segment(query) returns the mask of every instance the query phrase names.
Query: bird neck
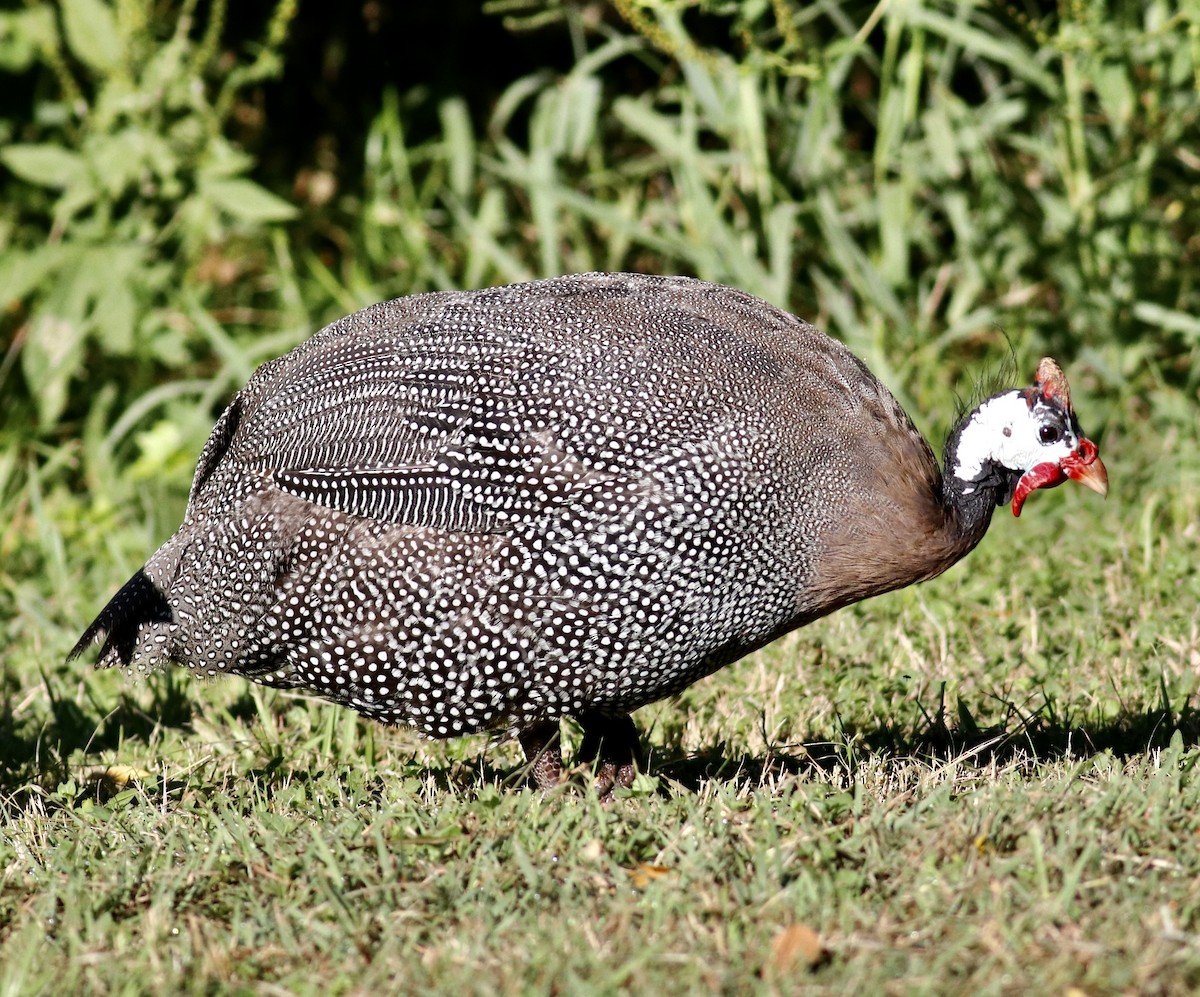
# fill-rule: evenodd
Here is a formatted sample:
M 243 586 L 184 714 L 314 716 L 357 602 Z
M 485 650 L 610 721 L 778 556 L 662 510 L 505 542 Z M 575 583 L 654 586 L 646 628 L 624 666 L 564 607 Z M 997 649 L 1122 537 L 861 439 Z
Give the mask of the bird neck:
M 980 540 L 986 531 L 996 508 L 1008 503 L 1020 478 L 1020 472 L 1009 469 L 994 459 L 989 442 L 994 429 L 989 418 L 989 405 L 995 399 L 989 399 L 966 416 L 949 436 L 944 449 L 942 499 L 949 529 L 961 536 L 968 550 Z

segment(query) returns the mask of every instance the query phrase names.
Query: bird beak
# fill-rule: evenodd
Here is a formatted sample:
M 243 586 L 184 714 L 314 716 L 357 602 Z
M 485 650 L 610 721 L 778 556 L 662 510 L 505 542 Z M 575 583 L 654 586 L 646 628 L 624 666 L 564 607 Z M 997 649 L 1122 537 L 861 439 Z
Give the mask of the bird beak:
M 1056 487 L 1069 479 L 1077 481 L 1102 496 L 1107 496 L 1108 480 L 1105 465 L 1099 457 L 1097 445 L 1085 438 L 1081 438 L 1078 449 L 1057 463 L 1046 462 L 1036 465 L 1024 474 L 1014 490 L 1011 507 L 1014 516 L 1019 517 L 1024 501 L 1035 489 Z
M 1070 479 L 1078 482 L 1102 496 L 1106 496 L 1108 491 L 1108 478 L 1106 468 L 1099 456 L 1097 446 L 1090 440 L 1082 437 L 1078 451 L 1062 460 L 1061 465 L 1063 471 Z

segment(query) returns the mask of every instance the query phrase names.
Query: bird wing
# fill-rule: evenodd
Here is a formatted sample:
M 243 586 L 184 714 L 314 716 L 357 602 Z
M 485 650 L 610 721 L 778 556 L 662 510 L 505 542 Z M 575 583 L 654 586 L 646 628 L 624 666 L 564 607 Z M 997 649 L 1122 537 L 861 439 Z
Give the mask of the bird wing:
M 278 489 L 323 507 L 383 522 L 466 532 L 502 532 L 537 516 L 576 489 L 612 479 L 614 473 L 587 463 L 563 441 L 559 388 L 564 377 L 562 356 L 527 343 L 518 345 L 458 339 L 443 348 L 438 342 L 448 337 L 408 335 L 398 349 L 397 339 L 345 338 L 307 352 L 286 368 L 270 365 L 255 376 L 222 417 L 202 455 L 195 493 L 220 462 L 230 458 L 269 478 Z

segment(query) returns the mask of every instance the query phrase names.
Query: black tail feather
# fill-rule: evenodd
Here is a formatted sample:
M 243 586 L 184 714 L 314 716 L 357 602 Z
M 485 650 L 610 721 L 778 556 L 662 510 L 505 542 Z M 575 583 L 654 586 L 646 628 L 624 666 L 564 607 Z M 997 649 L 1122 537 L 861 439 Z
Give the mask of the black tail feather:
M 171 609 L 163 593 L 150 579 L 142 568 L 138 570 L 97 616 L 68 654 L 68 661 L 73 660 L 103 635 L 104 641 L 97 663 L 101 666 L 110 666 L 119 663 L 126 666 L 131 664 L 139 647 L 139 638 L 144 628 L 173 621 Z

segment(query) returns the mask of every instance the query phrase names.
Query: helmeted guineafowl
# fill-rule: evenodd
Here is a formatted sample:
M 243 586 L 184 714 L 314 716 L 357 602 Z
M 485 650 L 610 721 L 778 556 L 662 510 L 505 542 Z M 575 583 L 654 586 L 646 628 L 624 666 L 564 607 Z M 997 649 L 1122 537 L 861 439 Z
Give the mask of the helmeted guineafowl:
M 963 419 L 946 443 L 944 477 L 925 441 L 887 389 L 843 346 L 797 318 L 745 293 L 692 279 L 588 273 L 474 292 L 424 294 L 379 304 L 335 322 L 283 357 L 264 365 L 225 409 L 201 454 L 183 524 L 100 613 L 71 654 L 104 637 L 99 662 L 150 669 L 172 661 L 206 675 L 239 674 L 265 684 L 309 690 L 385 723 L 410 725 L 436 739 L 497 727 L 517 733 L 543 787 L 559 779 L 558 720 L 573 716 L 583 727 L 582 758 L 597 761 L 603 790 L 631 781 L 638 746 L 630 711 L 674 692 L 791 630 L 856 600 L 938 575 L 979 543 L 996 507 L 1071 477 L 1104 494 L 1108 482 L 1096 446 L 1081 434 L 1061 370 L 1043 359 L 1034 387 L 995 394 Z

